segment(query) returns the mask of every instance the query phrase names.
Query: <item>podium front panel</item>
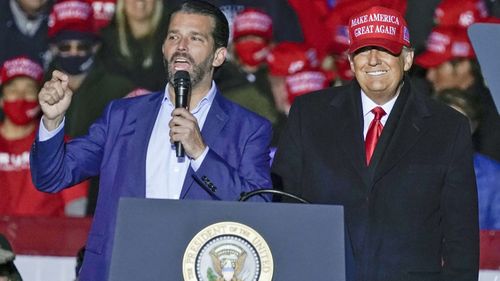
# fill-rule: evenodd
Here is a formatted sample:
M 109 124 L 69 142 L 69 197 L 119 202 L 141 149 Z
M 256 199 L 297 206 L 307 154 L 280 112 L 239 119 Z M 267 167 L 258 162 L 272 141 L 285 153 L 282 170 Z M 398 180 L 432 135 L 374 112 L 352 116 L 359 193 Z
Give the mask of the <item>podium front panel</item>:
M 183 259 L 188 245 L 205 244 L 203 229 L 222 222 L 232 222 L 245 225 L 256 231 L 266 242 L 272 255 L 273 276 L 272 280 L 290 281 L 295 280 L 330 280 L 341 281 L 345 280 L 344 223 L 343 210 L 341 206 L 326 205 L 274 203 L 234 202 L 121 198 L 119 206 L 109 281 L 141 280 L 158 281 L 183 280 Z M 197 234 L 200 241 L 192 241 Z M 206 233 L 210 234 L 214 232 L 209 229 Z M 254 280 L 248 276 L 248 281 Z M 204 280 L 202 277 L 194 280 Z

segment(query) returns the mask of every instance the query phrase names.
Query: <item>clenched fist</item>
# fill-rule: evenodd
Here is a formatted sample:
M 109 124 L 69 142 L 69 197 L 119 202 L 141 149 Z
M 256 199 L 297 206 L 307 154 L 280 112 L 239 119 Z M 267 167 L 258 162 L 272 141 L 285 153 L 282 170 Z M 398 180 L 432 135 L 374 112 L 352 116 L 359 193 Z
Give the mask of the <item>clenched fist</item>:
M 69 89 L 68 84 L 69 77 L 62 72 L 55 70 L 52 74 L 52 78 L 44 84 L 38 95 L 39 101 L 43 115 L 43 121 L 44 125 L 49 131 L 57 128 L 62 121 L 65 113 L 69 106 L 72 98 L 73 92 Z

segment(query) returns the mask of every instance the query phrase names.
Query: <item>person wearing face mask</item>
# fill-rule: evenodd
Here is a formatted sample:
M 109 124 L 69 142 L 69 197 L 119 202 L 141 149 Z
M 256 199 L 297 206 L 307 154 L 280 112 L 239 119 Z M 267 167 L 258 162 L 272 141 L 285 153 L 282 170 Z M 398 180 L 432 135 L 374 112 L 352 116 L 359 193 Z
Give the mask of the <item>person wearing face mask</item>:
M 37 130 L 40 114 L 40 109 L 37 98 L 37 93 L 42 81 L 43 73 L 41 65 L 26 57 L 16 57 L 6 61 L 2 66 L 0 72 L 0 84 L 1 90 L 0 107 L 5 115 L 0 124 L 0 194 L 0 214 L 5 215 L 40 216 L 83 216 L 85 212 L 88 183 L 83 183 L 57 194 L 47 194 L 36 190 L 31 181 L 29 163 L 29 151 Z
M 85 0 L 70 0 L 59 2 L 55 4 L 49 17 L 49 29 L 48 34 L 54 59 L 49 70 L 58 69 L 67 74 L 69 78 L 68 86 L 75 92 L 74 100 L 66 115 L 65 133 L 72 137 L 80 136 L 86 133 L 90 125 L 100 114 L 110 100 L 123 97 L 136 87 L 124 77 L 108 72 L 101 61 L 95 56 L 100 46 L 100 39 L 94 28 L 94 20 L 92 7 Z
M 278 129 L 284 122 L 286 117 L 278 111 L 275 105 L 270 84 L 267 78 L 267 66 L 266 59 L 273 44 L 272 41 L 273 35 L 272 20 L 270 16 L 262 10 L 254 8 L 246 8 L 239 13 L 233 20 L 233 26 L 232 30 L 233 40 L 231 47 L 232 53 L 232 60 L 226 62 L 215 74 L 215 80 L 218 84 L 224 96 L 250 110 L 268 119 L 273 125 L 273 132 L 274 132 L 272 144 L 276 144 L 280 130 Z
M 90 126 L 100 115 L 104 109 L 105 105 L 113 99 L 124 97 L 136 88 L 132 81 L 123 76 L 110 71 L 105 67 L 105 63 L 96 54 L 100 46 L 100 38 L 95 30 L 95 20 L 91 6 L 85 0 L 72 0 L 68 1 L 61 1 L 54 5 L 49 18 L 49 37 L 54 58 L 50 70 L 57 69 L 62 71 L 68 75 L 68 86 L 74 92 L 73 101 L 66 114 L 66 120 L 65 133 L 71 137 L 81 136 L 87 133 Z M 91 179 L 89 195 L 88 213 L 93 214 L 95 208 L 98 185 L 98 177 Z

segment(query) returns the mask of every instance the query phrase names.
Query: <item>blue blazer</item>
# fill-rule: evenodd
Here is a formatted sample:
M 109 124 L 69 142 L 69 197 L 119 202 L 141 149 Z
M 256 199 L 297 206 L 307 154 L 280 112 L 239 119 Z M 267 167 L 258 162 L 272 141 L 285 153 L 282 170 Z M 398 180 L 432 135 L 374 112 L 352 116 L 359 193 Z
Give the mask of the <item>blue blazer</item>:
M 65 143 L 63 137 L 63 132 L 46 141 L 35 140 L 30 157 L 30 162 L 33 182 L 38 189 L 47 192 L 56 192 L 92 176 L 100 175 L 100 188 L 93 223 L 87 240 L 85 256 L 79 280 L 100 281 L 107 280 L 112 250 L 117 208 L 120 197 L 145 197 L 146 156 L 149 139 L 165 93 L 159 92 L 135 98 L 115 100 L 108 105 L 103 114 L 90 128 L 88 134 Z M 209 147 L 209 151 L 200 168 L 195 172 L 189 167 L 180 196 L 181 199 L 220 200 L 237 200 L 241 193 L 264 187 L 271 187 L 269 160 L 269 145 L 271 137 L 271 125 L 267 120 L 227 100 L 218 91 L 210 109 L 202 131 L 203 139 Z

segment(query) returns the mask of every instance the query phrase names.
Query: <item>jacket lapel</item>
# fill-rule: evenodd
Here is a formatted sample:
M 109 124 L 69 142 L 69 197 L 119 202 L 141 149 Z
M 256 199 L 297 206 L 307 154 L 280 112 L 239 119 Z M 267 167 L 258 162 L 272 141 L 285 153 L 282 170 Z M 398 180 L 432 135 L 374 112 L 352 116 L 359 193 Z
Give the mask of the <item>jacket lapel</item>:
M 217 92 L 207 116 L 201 132 L 204 140 L 208 147 L 213 147 L 217 144 L 217 140 L 220 132 L 225 125 L 228 119 L 228 115 L 226 107 L 226 102 L 217 88 Z M 194 182 L 195 182 L 194 173 L 193 169 L 190 167 L 187 173 L 185 178 L 180 196 L 181 200 L 185 198 Z
M 130 160 L 127 164 L 128 170 L 126 173 L 135 174 L 137 175 L 133 177 L 127 177 L 130 179 L 126 184 L 128 188 L 124 191 L 129 195 L 139 197 L 145 197 L 145 191 L 146 185 L 145 181 L 146 177 L 146 158 L 148 145 L 156 119 L 158 115 L 164 95 L 164 92 L 147 95 L 145 102 L 137 103 L 137 106 L 131 109 L 126 113 L 132 115 L 132 117 L 127 119 L 133 131 L 127 137 L 131 138 L 127 149 Z
M 360 91 L 359 85 L 357 83 L 353 82 L 351 87 L 345 89 L 349 91 L 343 95 L 338 95 L 331 101 L 332 110 L 330 120 L 333 122 L 324 122 L 329 126 L 328 131 L 337 132 L 333 134 L 337 138 L 336 142 L 339 143 L 340 147 L 345 155 L 345 159 L 349 159 L 350 164 L 367 185 L 369 183 L 369 179 L 366 175 L 365 168 L 364 145 L 362 129 L 363 125 Z
M 411 92 L 408 79 L 406 79 L 400 98 L 396 103 L 394 108 L 395 112 L 392 112 L 387 123 L 387 132 L 383 131 L 380 142 L 380 147 L 377 146 L 374 156 L 375 164 L 373 168 L 373 185 L 396 165 L 415 144 L 428 127 L 426 123 L 426 118 L 431 115 L 429 110 L 422 98 L 417 95 L 417 93 Z

